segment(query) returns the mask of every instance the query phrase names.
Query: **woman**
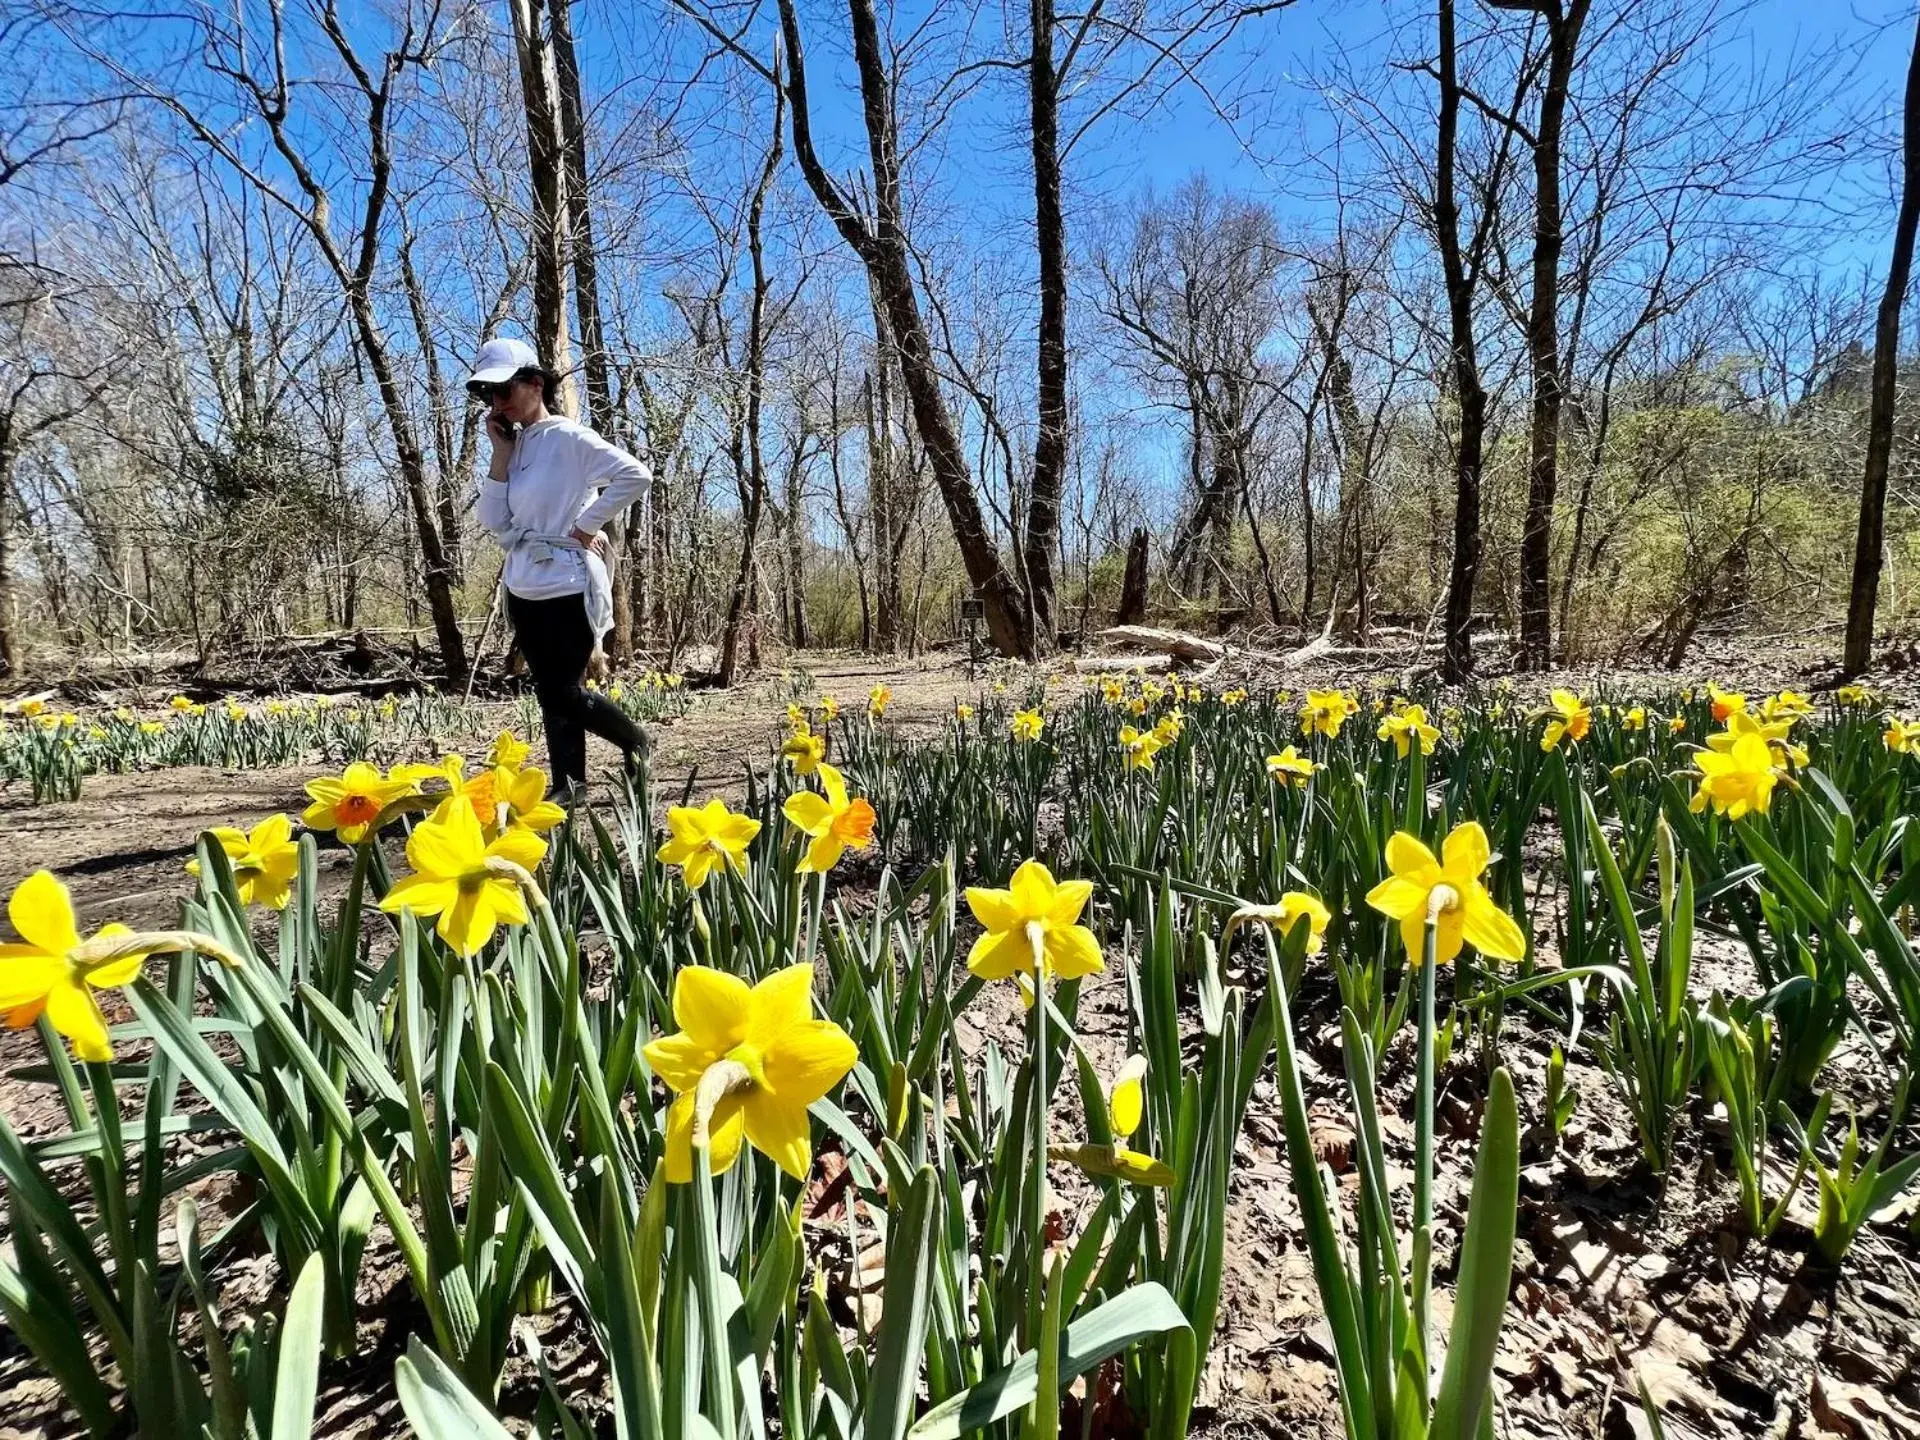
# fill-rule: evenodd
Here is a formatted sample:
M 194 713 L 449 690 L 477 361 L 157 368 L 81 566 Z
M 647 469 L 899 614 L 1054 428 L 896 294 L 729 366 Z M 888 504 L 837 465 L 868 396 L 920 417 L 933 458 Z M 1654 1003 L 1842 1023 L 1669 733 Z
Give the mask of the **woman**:
M 558 792 L 586 783 L 585 736 L 588 730 L 620 747 L 629 763 L 647 746 L 643 732 L 621 709 L 581 683 L 602 635 L 612 627 L 608 544 L 600 528 L 627 509 L 651 481 L 648 466 L 578 423 L 553 413 L 557 377 L 541 368 L 536 352 L 522 340 L 494 339 L 483 344 L 466 388 L 489 408 L 485 427 L 493 449 L 478 501 L 479 519 L 506 551 L 507 608 L 517 644 L 533 677 L 544 723 L 553 785 Z

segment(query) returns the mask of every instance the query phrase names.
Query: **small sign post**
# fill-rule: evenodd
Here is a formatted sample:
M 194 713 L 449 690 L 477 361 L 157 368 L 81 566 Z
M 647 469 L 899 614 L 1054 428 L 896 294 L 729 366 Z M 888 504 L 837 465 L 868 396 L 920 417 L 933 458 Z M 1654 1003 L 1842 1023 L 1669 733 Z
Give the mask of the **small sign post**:
M 961 617 L 966 626 L 968 639 L 969 673 L 970 679 L 977 667 L 979 654 L 978 639 L 978 626 L 985 616 L 985 600 L 977 595 L 961 597 Z

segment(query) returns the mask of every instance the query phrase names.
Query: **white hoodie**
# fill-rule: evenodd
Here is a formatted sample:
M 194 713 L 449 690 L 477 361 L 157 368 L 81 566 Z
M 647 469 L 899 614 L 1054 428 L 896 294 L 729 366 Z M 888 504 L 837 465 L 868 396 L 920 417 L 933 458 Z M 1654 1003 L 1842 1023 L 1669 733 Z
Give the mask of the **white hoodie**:
M 637 500 L 652 479 L 647 465 L 575 421 L 553 416 L 524 428 L 517 436 L 503 481 L 482 478 L 478 502 L 479 520 L 507 552 L 504 580 L 510 594 L 532 601 L 582 593 L 596 637 L 611 629 L 611 580 L 605 564 L 570 535 L 574 529 L 593 534 Z

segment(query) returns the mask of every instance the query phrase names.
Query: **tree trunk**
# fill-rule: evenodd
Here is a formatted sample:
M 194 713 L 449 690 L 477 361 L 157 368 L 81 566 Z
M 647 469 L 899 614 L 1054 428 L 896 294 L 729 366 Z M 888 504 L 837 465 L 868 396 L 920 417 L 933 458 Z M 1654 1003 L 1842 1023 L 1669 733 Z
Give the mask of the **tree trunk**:
M 1140 624 L 1147 616 L 1149 593 L 1149 533 L 1145 527 L 1137 527 L 1132 531 L 1127 550 L 1121 597 L 1114 621 L 1119 625 Z
M 1478 374 L 1472 314 L 1473 284 L 1466 272 L 1460 241 L 1455 176 L 1458 117 L 1461 93 L 1456 69 L 1454 0 L 1438 0 L 1439 60 L 1438 148 L 1433 216 L 1441 252 L 1448 301 L 1454 384 L 1460 414 L 1455 456 L 1455 508 L 1452 562 L 1445 611 L 1444 677 L 1451 683 L 1465 678 L 1473 668 L 1470 635 L 1475 586 L 1481 559 L 1480 494 L 1487 397 Z
M 802 429 L 796 440 L 787 468 L 785 492 L 787 559 L 786 565 L 787 601 L 787 633 L 790 646 L 797 649 L 807 648 L 811 642 L 805 599 L 805 569 L 806 531 L 804 482 L 806 430 Z
M 874 182 L 874 222 L 871 231 L 848 203 L 814 152 L 810 133 L 803 46 L 794 0 L 780 0 L 779 8 L 790 66 L 789 88 L 795 153 L 810 188 L 866 269 L 886 311 L 898 353 L 903 386 L 969 580 L 984 601 L 989 632 L 1001 653 L 1031 658 L 1036 651 L 1033 618 L 1025 597 L 1006 571 L 985 525 L 959 429 L 949 410 L 916 289 L 903 216 L 899 162 L 892 120 L 893 86 L 872 0 L 849 0 L 848 6 Z
M 22 674 L 22 660 L 17 631 L 10 537 L 9 503 L 12 487 L 11 479 L 14 460 L 7 425 L 0 428 L 0 665 L 9 679 Z
M 523 92 L 533 204 L 529 245 L 533 263 L 533 290 L 535 305 L 535 347 L 543 367 L 562 377 L 558 401 L 563 414 L 574 415 L 565 301 L 565 263 L 567 232 L 564 179 L 565 150 L 561 127 L 558 86 L 552 48 L 540 25 L 546 0 L 509 0 Z
M 618 444 L 621 440 L 599 298 L 598 259 L 593 230 L 583 93 L 570 22 L 570 0 L 550 0 L 552 38 L 566 176 L 566 206 L 574 287 L 574 301 L 583 359 L 588 422 L 597 433 Z M 633 649 L 632 566 L 625 538 L 634 524 L 629 511 L 611 525 L 613 626 L 610 641 L 610 658 L 620 664 L 631 660 Z
M 1024 569 L 1036 645 L 1050 647 L 1055 629 L 1055 550 L 1058 544 L 1061 492 L 1068 446 L 1067 271 L 1058 140 L 1059 79 L 1053 54 L 1054 0 L 1030 0 L 1031 52 L 1029 67 L 1040 303 L 1037 337 L 1037 395 L 1038 420 L 1024 549 Z
M 435 468 L 434 492 L 437 520 L 445 545 L 449 564 L 455 571 L 463 570 L 459 504 L 456 486 L 457 469 L 451 398 L 447 390 L 432 332 L 430 306 L 412 262 L 412 234 L 404 233 L 400 248 L 402 280 L 416 337 L 422 355 L 434 444 Z
M 890 371 L 884 349 L 880 350 L 874 371 L 864 385 L 865 415 L 868 438 L 868 500 L 873 534 L 874 598 L 872 649 L 892 654 L 899 646 L 901 593 L 898 559 L 900 553 L 899 538 L 905 527 L 899 523 L 895 478 L 895 458 L 892 440 Z
M 1917 27 L 1904 96 L 1902 193 L 1886 284 L 1878 309 L 1870 394 L 1866 453 L 1843 663 L 1848 674 L 1858 674 L 1871 665 L 1875 615 L 1884 548 L 1884 515 L 1893 441 L 1900 320 L 1920 217 L 1920 31 Z
M 783 125 L 782 94 L 778 84 L 779 60 L 776 54 L 772 136 L 748 213 L 747 234 L 753 285 L 749 315 L 745 431 L 747 459 L 747 491 L 743 498 L 741 556 L 723 633 L 718 678 L 721 687 L 730 687 L 736 679 L 741 628 L 755 587 L 756 547 L 767 491 L 761 429 L 765 358 L 765 312 L 768 287 L 762 233 L 765 202 L 781 157 Z
M 1563 400 L 1558 318 L 1559 269 L 1564 243 L 1560 189 L 1561 138 L 1570 82 L 1589 0 L 1574 0 L 1563 14 L 1558 0 L 1540 0 L 1548 35 L 1548 67 L 1534 142 L 1535 222 L 1528 335 L 1532 376 L 1529 487 L 1520 551 L 1520 660 L 1523 668 L 1542 669 L 1551 664 L 1551 584 L 1552 528 L 1557 489 L 1560 418 Z

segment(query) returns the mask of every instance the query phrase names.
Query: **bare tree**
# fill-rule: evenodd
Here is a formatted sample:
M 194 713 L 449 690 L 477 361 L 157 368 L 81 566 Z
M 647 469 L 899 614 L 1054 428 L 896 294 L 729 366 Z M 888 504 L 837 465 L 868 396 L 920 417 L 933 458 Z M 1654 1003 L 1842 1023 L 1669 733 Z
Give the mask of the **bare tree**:
M 1167 397 L 1189 417 L 1189 499 L 1166 547 L 1166 569 L 1189 591 L 1197 585 L 1208 539 L 1217 568 L 1248 488 L 1255 434 L 1280 393 L 1262 350 L 1277 326 L 1283 301 L 1279 281 L 1286 259 L 1272 212 L 1259 203 L 1224 196 L 1201 177 L 1194 177 L 1163 205 L 1149 201 L 1137 215 L 1125 254 L 1096 256 L 1102 284 L 1101 310 L 1128 337 L 1132 364 L 1150 390 Z
M 763 237 L 766 202 L 781 158 L 784 115 L 779 77 L 780 59 L 776 50 L 772 68 L 775 78 L 771 136 L 748 209 L 746 236 L 752 276 L 748 323 L 744 417 L 734 436 L 736 475 L 742 479 L 740 558 L 722 635 L 718 683 L 730 687 L 736 678 L 742 626 L 748 606 L 757 561 L 756 548 L 768 491 L 762 433 L 768 327 L 767 301 L 770 286 Z M 740 454 L 743 437 L 746 456 Z
M 373 290 L 392 185 L 394 113 L 398 87 L 411 71 L 430 65 L 442 40 L 437 7 L 420 12 L 408 2 L 396 20 L 392 44 L 370 64 L 346 30 L 335 0 L 325 0 L 316 13 L 325 39 L 346 70 L 364 140 L 365 194 L 353 233 L 343 236 L 335 229 L 333 194 L 307 147 L 309 132 L 294 120 L 293 99 L 301 90 L 288 72 L 284 13 L 271 7 L 269 36 L 262 47 L 251 44 L 243 25 L 223 30 L 205 12 L 199 17 L 205 65 L 266 128 L 273 151 L 293 179 L 291 192 L 241 149 L 230 128 L 199 109 L 187 96 L 133 73 L 116 57 L 80 42 L 92 59 L 183 123 L 190 134 L 245 181 L 302 222 L 334 277 L 354 318 L 360 346 L 377 386 L 418 538 L 430 612 L 449 679 L 464 680 L 468 657 L 454 601 L 455 571 L 448 556 L 428 478 L 426 461 Z M 265 70 L 255 69 L 263 50 Z

